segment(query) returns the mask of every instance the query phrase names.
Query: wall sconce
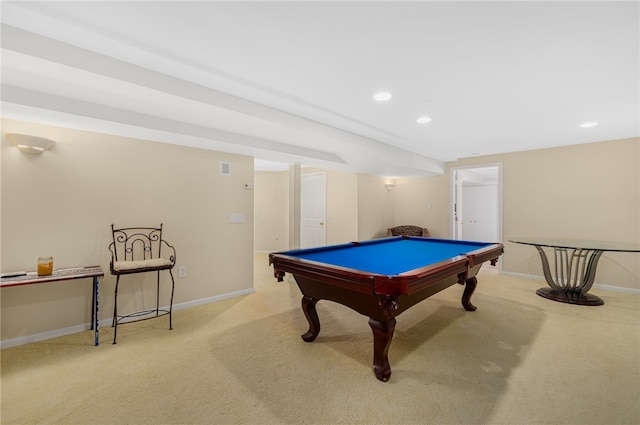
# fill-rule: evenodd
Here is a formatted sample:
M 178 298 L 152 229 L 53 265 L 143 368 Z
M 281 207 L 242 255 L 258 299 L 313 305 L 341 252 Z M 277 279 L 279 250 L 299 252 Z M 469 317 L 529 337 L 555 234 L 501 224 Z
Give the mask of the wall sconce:
M 21 151 L 25 153 L 34 154 L 40 154 L 46 150 L 52 147 L 56 142 L 52 140 L 40 137 L 35 136 L 11 133 L 12 134 L 6 134 L 7 138 Z
M 394 189 L 395 187 L 395 183 L 393 182 L 385 182 L 385 187 L 387 191 L 390 191 Z

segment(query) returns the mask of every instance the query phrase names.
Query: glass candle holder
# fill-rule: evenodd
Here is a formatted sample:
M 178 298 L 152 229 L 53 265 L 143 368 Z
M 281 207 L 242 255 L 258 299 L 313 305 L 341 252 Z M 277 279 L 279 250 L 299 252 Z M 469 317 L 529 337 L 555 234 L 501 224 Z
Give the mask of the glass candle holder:
M 53 257 L 39 257 L 38 259 L 37 274 L 40 276 L 47 276 L 52 274 L 53 270 Z

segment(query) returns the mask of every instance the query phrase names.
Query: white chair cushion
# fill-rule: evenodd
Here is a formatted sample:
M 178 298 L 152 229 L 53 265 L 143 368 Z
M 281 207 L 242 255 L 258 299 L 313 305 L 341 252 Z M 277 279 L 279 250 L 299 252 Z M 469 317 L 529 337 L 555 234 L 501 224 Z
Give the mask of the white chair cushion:
M 172 261 L 166 259 L 160 258 L 152 259 L 134 261 L 116 261 L 114 264 L 114 271 L 125 271 L 129 270 L 150 268 L 167 267 L 173 265 Z

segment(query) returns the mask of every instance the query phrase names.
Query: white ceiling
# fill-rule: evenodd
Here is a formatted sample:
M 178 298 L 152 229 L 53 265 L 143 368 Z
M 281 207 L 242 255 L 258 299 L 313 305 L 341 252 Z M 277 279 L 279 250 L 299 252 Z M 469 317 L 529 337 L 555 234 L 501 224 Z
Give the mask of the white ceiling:
M 321 167 L 395 177 L 438 174 L 444 170 L 444 163 L 460 158 L 640 136 L 640 89 L 639 2 L 429 2 L 228 2 L 178 2 L 156 1 L 128 2 L 2 2 L 2 116 L 157 141 L 251 155 L 263 161 L 296 162 Z M 381 89 L 393 93 L 391 101 L 376 103 L 371 96 Z M 422 114 L 433 118 L 429 124 L 415 123 Z M 580 123 L 596 121 L 596 127 L 580 128 Z

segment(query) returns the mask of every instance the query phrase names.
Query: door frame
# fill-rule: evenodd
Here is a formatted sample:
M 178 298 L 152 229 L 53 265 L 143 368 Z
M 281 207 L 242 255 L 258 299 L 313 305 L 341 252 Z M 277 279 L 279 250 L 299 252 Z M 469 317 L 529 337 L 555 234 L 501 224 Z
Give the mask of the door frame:
M 496 163 L 491 163 L 477 164 L 454 167 L 450 167 L 450 203 L 449 226 L 449 237 L 455 240 L 458 233 L 456 215 L 458 213 L 457 196 L 462 196 L 461 190 L 459 194 L 457 189 L 461 188 L 461 181 L 456 183 L 456 179 L 459 175 L 458 171 L 482 168 L 489 168 L 498 167 L 498 182 L 497 186 L 498 196 L 498 204 L 497 208 L 498 222 L 498 242 L 503 243 L 503 188 L 504 184 L 503 175 L 503 162 Z

